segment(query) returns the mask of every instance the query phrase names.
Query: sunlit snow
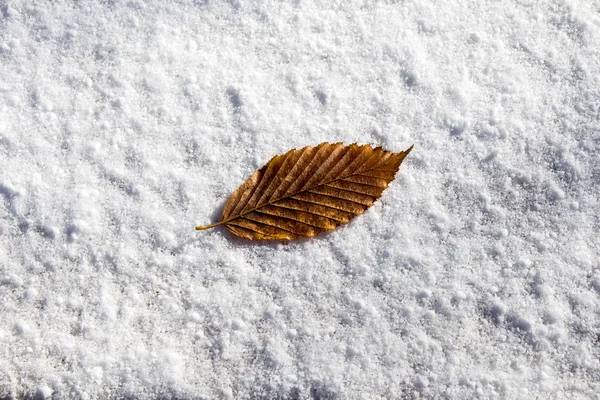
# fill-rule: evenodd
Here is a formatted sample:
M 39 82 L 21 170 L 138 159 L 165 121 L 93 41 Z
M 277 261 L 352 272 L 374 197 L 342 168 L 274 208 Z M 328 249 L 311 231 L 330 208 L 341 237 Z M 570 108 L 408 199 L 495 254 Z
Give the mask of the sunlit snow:
M 61 399 L 230 399 L 410 399 L 415 398 L 498 399 L 597 398 L 600 391 L 600 5 L 597 0 L 291 1 L 38 1 L 0 0 L 0 398 Z M 396 152 L 415 145 L 384 196 L 362 216 L 330 233 L 290 244 L 255 244 L 233 238 L 221 227 L 196 233 L 194 226 L 215 223 L 229 194 L 274 155 L 327 141 L 379 145 Z

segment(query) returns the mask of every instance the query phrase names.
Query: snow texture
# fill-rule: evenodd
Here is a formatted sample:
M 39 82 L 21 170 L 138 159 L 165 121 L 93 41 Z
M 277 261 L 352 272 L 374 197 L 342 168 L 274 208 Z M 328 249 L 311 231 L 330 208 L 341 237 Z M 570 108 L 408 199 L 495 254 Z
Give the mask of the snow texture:
M 292 1 L 199 0 L 163 1 L 0 1 L 0 398 L 48 399 L 143 398 L 210 399 L 290 398 L 339 399 L 404 398 L 491 399 L 600 398 L 600 129 L 600 4 L 598 0 Z M 229 194 L 273 155 L 326 141 L 369 143 L 397 151 L 416 145 L 393 183 L 373 207 L 347 225 L 314 239 L 286 244 L 254 244 L 234 239 L 222 228 L 196 233 L 194 225 L 215 222 Z

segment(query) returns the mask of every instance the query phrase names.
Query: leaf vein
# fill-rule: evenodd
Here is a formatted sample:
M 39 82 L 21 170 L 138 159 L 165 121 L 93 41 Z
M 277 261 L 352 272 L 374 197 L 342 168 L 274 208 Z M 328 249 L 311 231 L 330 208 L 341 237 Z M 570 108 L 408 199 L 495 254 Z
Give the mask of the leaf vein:
M 272 206 L 278 207 L 291 210 L 304 212 L 317 216 L 329 219 L 333 221 L 341 223 L 345 223 L 346 221 L 334 218 L 321 214 L 311 211 L 293 208 L 288 206 L 284 206 L 279 204 L 272 204 Z M 314 203 L 312 204 L 316 204 L 320 205 L 322 204 Z M 333 210 L 332 206 L 327 208 L 332 208 Z M 346 211 L 344 210 L 339 210 L 342 211 Z
M 297 232 L 287 229 L 283 228 L 279 226 L 264 222 L 260 221 L 253 220 L 245 217 L 242 217 L 242 219 L 245 219 L 254 223 L 272 227 L 281 230 L 286 231 L 297 235 L 302 233 Z
M 334 207 L 330 205 L 307 200 L 305 199 L 303 199 L 293 198 L 301 202 L 305 202 L 313 204 L 315 204 L 329 208 L 341 211 L 343 211 L 356 215 L 360 215 L 346 209 L 338 208 L 339 207 Z M 365 206 L 363 205 L 361 204 L 361 206 Z M 359 204 L 361 203 L 356 203 Z
M 351 202 L 365 207 L 368 206 L 364 204 L 359 202 L 340 197 L 332 196 L 334 195 L 329 195 L 313 191 L 314 190 L 309 190 L 310 193 L 312 193 L 340 200 Z M 367 196 L 370 196 L 363 193 L 354 191 L 337 188 L 338 187 L 328 186 L 343 191 L 359 194 Z
M 373 187 L 382 188 L 387 188 L 387 186 L 382 186 L 365 183 L 361 182 L 357 182 L 349 180 L 345 178 L 341 178 L 340 180 L 351 183 L 359 185 L 369 186 Z M 362 174 L 358 174 L 356 175 L 360 175 Z M 361 192 L 357 192 L 355 193 L 359 193 Z M 329 184 L 326 185 L 329 186 Z M 346 189 L 341 189 L 344 190 Z
M 297 222 L 299 222 L 305 225 L 320 229 L 327 229 L 322 227 L 302 220 L 284 216 L 271 214 L 264 212 L 265 211 L 256 210 L 256 212 L 262 214 L 272 216 L 270 217 L 280 218 Z

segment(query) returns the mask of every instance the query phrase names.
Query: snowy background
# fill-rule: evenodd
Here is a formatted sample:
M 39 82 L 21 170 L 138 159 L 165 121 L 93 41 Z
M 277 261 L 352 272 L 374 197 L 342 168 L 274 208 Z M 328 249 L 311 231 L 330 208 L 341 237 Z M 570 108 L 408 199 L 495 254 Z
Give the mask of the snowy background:
M 0 398 L 32 396 L 37 399 L 150 398 L 205 399 L 220 398 L 344 399 L 349 398 L 600 398 L 600 7 L 599 0 L 309 1 L 61 1 L 45 2 L 0 0 Z M 416 145 L 395 180 L 375 206 L 346 226 L 311 240 L 287 244 L 254 244 L 234 239 L 222 228 L 196 233 L 194 226 L 215 222 L 229 194 L 275 154 L 324 141 L 381 145 L 395 152 Z

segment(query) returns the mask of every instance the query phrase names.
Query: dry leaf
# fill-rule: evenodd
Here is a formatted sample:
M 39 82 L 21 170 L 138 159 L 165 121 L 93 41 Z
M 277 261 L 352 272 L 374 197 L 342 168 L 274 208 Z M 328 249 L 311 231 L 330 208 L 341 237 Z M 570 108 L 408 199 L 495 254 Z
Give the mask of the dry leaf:
M 285 154 L 273 157 L 267 164 L 257 171 L 239 188 L 231 196 L 224 207 L 220 222 L 206 226 L 197 226 L 197 231 L 223 225 L 235 235 L 253 240 L 289 240 L 314 236 L 324 231 L 331 230 L 364 212 L 378 198 L 393 179 L 403 160 L 413 147 L 399 153 L 385 151 L 381 147 L 373 148 L 369 145 L 348 145 L 323 143 L 315 147 L 308 146 L 298 150 L 294 149 Z

